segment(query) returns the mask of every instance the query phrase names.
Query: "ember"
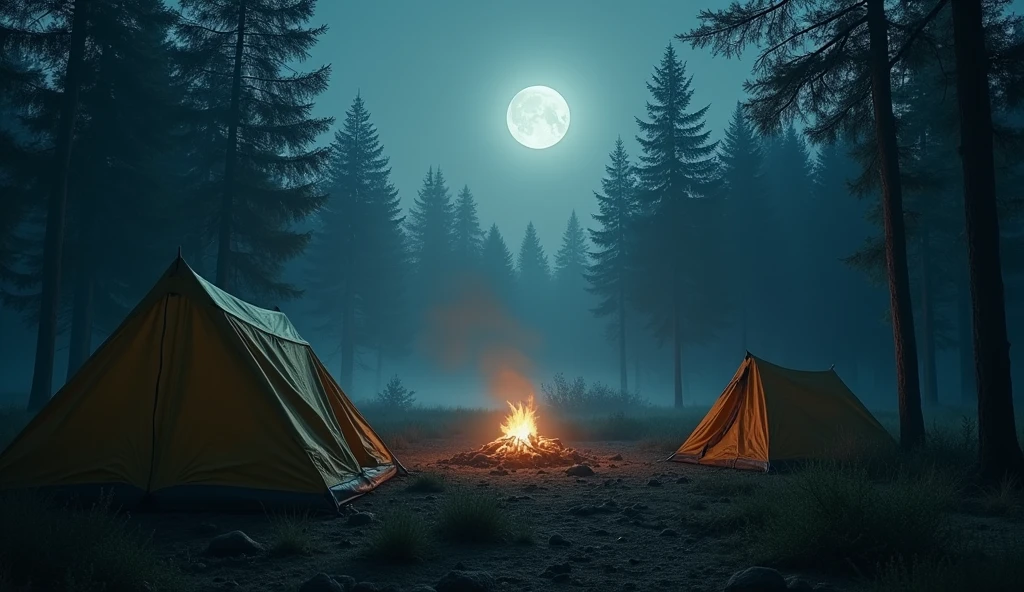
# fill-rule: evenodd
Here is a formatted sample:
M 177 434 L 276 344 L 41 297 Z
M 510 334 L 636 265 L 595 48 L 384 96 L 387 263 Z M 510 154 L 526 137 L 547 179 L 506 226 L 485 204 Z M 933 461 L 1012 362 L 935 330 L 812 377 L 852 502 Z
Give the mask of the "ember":
M 508 403 L 511 413 L 501 425 L 503 436 L 483 446 L 477 451 L 459 454 L 438 463 L 483 468 L 499 466 L 512 469 L 549 467 L 575 464 L 585 461 L 586 457 L 573 449 L 565 447 L 558 439 L 545 438 L 537 434 L 536 412 L 531 400 L 527 405 Z

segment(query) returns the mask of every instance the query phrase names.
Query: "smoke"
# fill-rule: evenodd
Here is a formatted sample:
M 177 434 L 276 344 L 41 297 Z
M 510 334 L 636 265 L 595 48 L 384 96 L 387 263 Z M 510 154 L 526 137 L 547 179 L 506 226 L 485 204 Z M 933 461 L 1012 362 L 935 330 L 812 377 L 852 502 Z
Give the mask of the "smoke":
M 453 298 L 428 312 L 426 329 L 420 344 L 423 353 L 445 371 L 452 372 L 473 370 L 483 376 L 488 388 L 488 394 L 498 402 L 515 401 L 533 401 L 535 391 L 530 379 L 533 367 L 526 352 L 537 347 L 540 341 L 538 334 L 525 328 L 515 319 L 485 282 L 471 278 L 464 278 L 458 282 Z

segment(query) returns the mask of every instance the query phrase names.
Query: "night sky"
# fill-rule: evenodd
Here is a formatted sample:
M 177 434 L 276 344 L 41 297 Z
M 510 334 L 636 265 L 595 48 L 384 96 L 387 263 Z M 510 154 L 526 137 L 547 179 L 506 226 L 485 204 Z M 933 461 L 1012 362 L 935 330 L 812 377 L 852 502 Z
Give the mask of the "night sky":
M 395 1 L 373 2 L 320 2 L 312 25 L 329 25 L 305 67 L 329 63 L 334 67 L 330 88 L 318 98 L 316 114 L 336 117 L 338 126 L 357 91 L 363 96 L 393 167 L 393 177 L 406 207 L 410 206 L 429 166 L 441 165 L 454 195 L 466 183 L 477 197 L 483 228 L 497 223 L 512 251 L 517 250 L 527 222 L 534 221 L 548 255 L 553 256 L 570 213 L 575 209 L 585 227 L 591 227 L 594 197 L 617 135 L 622 135 L 632 156 L 637 154 L 635 117 L 645 115 L 644 106 L 649 96 L 645 85 L 673 36 L 693 28 L 698 10 L 726 4 L 725 0 L 694 2 L 675 0 L 586 0 L 487 2 L 477 0 Z M 508 133 L 505 118 L 509 101 L 520 89 L 533 85 L 548 85 L 562 94 L 570 105 L 572 121 L 568 135 L 553 148 L 536 151 L 521 146 Z M 750 60 L 725 60 L 674 42 L 693 79 L 695 109 L 711 104 L 706 120 L 714 138 L 720 138 L 750 71 Z

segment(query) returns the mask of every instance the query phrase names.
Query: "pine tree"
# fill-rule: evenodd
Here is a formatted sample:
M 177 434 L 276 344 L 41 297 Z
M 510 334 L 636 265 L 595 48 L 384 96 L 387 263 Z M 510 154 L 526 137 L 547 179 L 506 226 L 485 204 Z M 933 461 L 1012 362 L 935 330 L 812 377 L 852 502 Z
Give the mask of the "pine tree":
M 481 255 L 481 265 L 483 274 L 499 300 L 507 304 L 511 301 L 516 282 L 516 274 L 514 266 L 512 253 L 508 248 L 496 224 L 493 224 L 490 228 L 484 240 Z
M 1011 372 L 1001 260 L 992 108 L 988 76 L 990 57 L 986 50 L 983 7 L 980 1 L 951 0 L 956 64 L 956 85 L 959 108 L 967 243 L 973 310 L 975 360 L 978 392 L 979 456 L 982 477 L 991 482 L 1020 478 L 1024 473 L 1024 459 L 1016 431 L 1013 405 Z
M 867 0 L 853 3 L 781 1 L 767 7 L 762 0 L 734 2 L 728 8 L 700 13 L 701 26 L 678 38 L 696 47 L 711 47 L 714 54 L 737 58 L 749 44 L 763 44 L 756 80 L 746 83 L 751 95 L 752 118 L 761 132 L 776 132 L 782 123 L 801 118 L 812 120 L 806 132 L 812 140 L 829 142 L 841 135 L 853 139 L 866 137 L 874 141 L 877 155 L 876 168 L 882 180 L 882 205 L 884 225 L 884 249 L 890 293 L 902 446 L 911 448 L 923 443 L 925 437 L 907 254 L 901 176 L 893 106 L 891 74 L 945 3 L 937 1 L 926 15 L 913 15 L 901 10 L 887 13 L 884 0 Z M 892 7 L 900 10 L 914 2 Z
M 719 148 L 719 159 L 722 164 L 724 194 L 728 204 L 729 217 L 735 225 L 736 231 L 729 243 L 734 249 L 729 259 L 736 272 L 733 276 L 738 300 L 741 345 L 745 352 L 750 349 L 751 326 L 756 324 L 755 319 L 771 318 L 760 313 L 768 309 L 765 300 L 776 296 L 771 291 L 775 279 L 767 276 L 773 254 L 770 247 L 774 242 L 771 232 L 776 229 L 775 214 L 764 186 L 764 157 L 756 133 L 745 114 L 741 104 L 737 105 Z
M 704 320 L 712 311 L 698 309 L 705 284 L 699 279 L 700 257 L 707 257 L 700 242 L 701 227 L 711 224 L 709 208 L 713 199 L 707 197 L 714 181 L 717 165 L 714 155 L 717 145 L 709 140 L 710 132 L 704 130 L 704 119 L 708 106 L 688 113 L 693 94 L 692 83 L 670 43 L 648 86 L 652 99 L 647 105 L 648 121 L 636 118 L 641 134 L 638 139 L 643 151 L 638 168 L 640 215 L 633 231 L 639 248 L 633 253 L 632 266 L 638 274 L 637 303 L 650 317 L 658 335 L 673 342 L 674 382 L 674 400 L 676 408 L 683 406 L 682 357 L 684 323 L 694 332 L 707 330 Z
M 587 239 L 575 211 L 572 211 L 562 238 L 562 244 L 555 256 L 555 266 L 554 279 L 561 292 L 568 294 L 577 294 L 583 292 L 585 285 L 585 275 L 588 264 L 588 258 Z
M 362 346 L 375 350 L 379 358 L 396 345 L 396 327 L 399 323 L 406 262 L 401 227 L 402 222 L 398 193 L 391 182 L 389 163 L 363 99 L 358 94 L 346 114 L 343 127 L 335 133 L 330 174 L 327 184 L 328 202 L 321 219 L 322 225 L 316 236 L 311 252 L 316 289 L 313 293 L 318 305 L 318 314 L 328 326 L 340 328 L 341 364 L 338 383 L 345 389 L 352 389 L 357 349 Z
M 534 224 L 529 221 L 517 257 L 517 269 L 520 293 L 529 303 L 535 303 L 546 295 L 551 277 L 548 259 L 540 242 Z
M 452 249 L 456 267 L 463 271 L 470 270 L 476 266 L 480 257 L 484 234 L 480 226 L 475 199 L 468 186 L 464 186 L 456 198 L 454 209 L 454 218 L 452 238 Z
M 284 263 L 302 253 L 312 234 L 293 230 L 293 225 L 321 207 L 326 197 L 320 189 L 320 178 L 329 162 L 330 149 L 311 147 L 318 137 L 330 129 L 334 119 L 312 117 L 313 99 L 326 89 L 331 71 L 327 65 L 307 73 L 295 73 L 287 63 L 303 61 L 326 27 L 308 28 L 304 24 L 313 16 L 316 0 L 298 0 L 284 4 L 276 0 L 180 0 L 182 17 L 177 28 L 179 69 L 189 86 L 188 105 L 194 112 L 194 137 L 199 185 L 195 211 L 202 215 L 209 230 L 204 238 L 216 247 L 216 282 L 221 288 L 264 298 L 291 298 L 301 292 L 278 279 Z
M 409 213 L 406 226 L 412 258 L 416 268 L 415 274 L 422 289 L 424 305 L 430 305 L 443 296 L 442 291 L 449 279 L 449 273 L 452 268 L 454 209 L 449 190 L 439 166 L 436 171 L 431 167 Z
M 64 261 L 64 230 L 67 208 L 67 193 L 73 137 L 78 113 L 78 95 L 85 75 L 86 27 L 90 2 L 86 0 L 24 0 L 0 4 L 0 56 L 18 56 L 42 70 L 54 70 L 57 89 L 40 85 L 34 93 L 36 101 L 59 105 L 57 118 L 43 131 L 52 145 L 52 163 L 46 179 L 47 190 L 42 283 L 38 321 L 35 362 L 28 410 L 35 411 L 45 405 L 52 393 L 52 379 L 60 302 L 61 267 Z M 4 84 L 25 82 L 11 68 L 3 70 Z
M 606 175 L 601 182 L 603 193 L 594 192 L 598 203 L 598 213 L 593 217 L 600 225 L 600 229 L 590 229 L 590 238 L 596 249 L 589 254 L 592 260 L 587 276 L 591 292 L 600 298 L 599 304 L 592 310 L 597 318 L 614 317 L 609 328 L 615 335 L 619 351 L 620 373 L 620 393 L 628 393 L 627 342 L 627 316 L 630 280 L 630 233 L 637 211 L 636 183 L 635 172 L 620 136 L 610 156 L 610 163 L 605 167 Z

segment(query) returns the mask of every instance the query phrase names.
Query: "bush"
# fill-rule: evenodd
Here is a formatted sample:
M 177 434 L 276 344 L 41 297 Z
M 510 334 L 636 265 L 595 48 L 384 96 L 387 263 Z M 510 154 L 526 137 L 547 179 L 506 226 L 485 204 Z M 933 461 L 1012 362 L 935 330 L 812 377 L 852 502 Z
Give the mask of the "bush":
M 8 494 L 0 498 L 0 523 L 4 532 L 0 539 L 0 573 L 6 573 L 5 583 L 10 589 L 61 590 L 69 592 L 137 592 L 148 589 L 163 592 L 173 592 L 186 589 L 180 572 L 157 556 L 149 545 L 149 540 L 130 526 L 126 517 L 111 511 L 109 496 L 87 509 L 53 507 L 47 501 L 24 494 Z
M 810 465 L 787 479 L 784 485 L 762 489 L 764 514 L 762 529 L 751 529 L 753 553 L 759 560 L 786 567 L 829 567 L 863 573 L 873 572 L 880 566 L 896 560 L 936 556 L 949 536 L 943 513 L 955 503 L 956 485 L 938 473 L 900 478 L 883 487 L 871 483 L 865 470 L 834 463 L 819 463 Z
M 414 562 L 424 559 L 429 550 L 429 534 L 427 524 L 417 515 L 404 510 L 398 510 L 388 515 L 379 529 L 374 532 L 365 551 L 365 555 L 371 559 L 383 562 L 406 563 Z
M 423 473 L 416 476 L 410 484 L 406 487 L 406 491 L 416 493 L 439 493 L 445 490 L 445 482 L 442 476 L 432 473 Z
M 547 405 L 560 412 L 575 413 L 581 412 L 590 413 L 607 413 L 627 411 L 647 407 L 646 401 L 636 394 L 626 393 L 621 392 L 601 383 L 592 383 L 588 389 L 585 381 L 581 376 L 569 383 L 561 372 L 554 376 L 552 384 L 542 384 L 541 389 L 545 396 Z
M 444 539 L 458 543 L 493 543 L 501 541 L 509 531 L 509 525 L 496 499 L 490 496 L 468 491 L 459 491 L 450 496 L 442 506 L 439 517 L 438 532 Z
M 277 556 L 300 555 L 310 555 L 314 548 L 308 512 L 294 515 L 284 514 L 271 517 L 271 522 L 274 542 L 270 552 Z
M 383 391 L 377 394 L 376 401 L 377 405 L 386 409 L 403 411 L 412 408 L 415 402 L 415 392 L 406 388 L 403 384 L 401 378 L 396 375 L 391 378 L 385 387 Z

